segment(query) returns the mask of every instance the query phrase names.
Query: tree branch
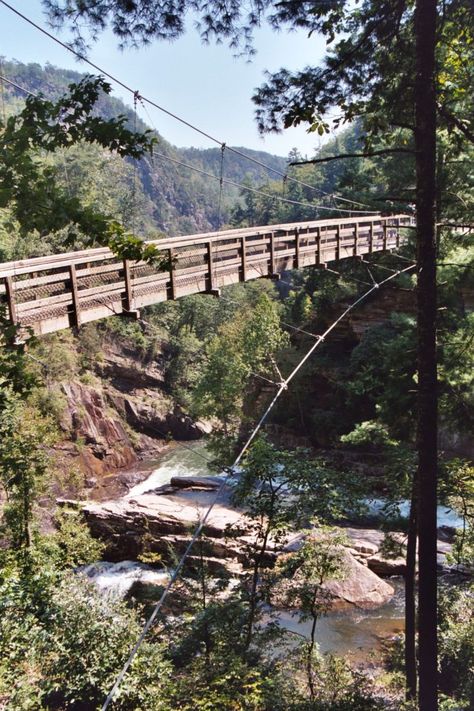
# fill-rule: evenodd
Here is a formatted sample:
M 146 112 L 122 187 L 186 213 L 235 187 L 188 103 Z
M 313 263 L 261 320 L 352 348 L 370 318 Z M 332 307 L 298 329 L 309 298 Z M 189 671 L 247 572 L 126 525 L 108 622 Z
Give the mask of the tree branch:
M 474 144 L 474 132 L 467 127 L 457 116 L 449 111 L 445 106 L 438 103 L 438 110 L 441 115 L 445 118 L 447 122 L 459 130 L 470 142 Z
M 365 153 L 353 153 L 339 154 L 341 155 L 315 159 L 313 159 L 302 161 L 289 162 L 290 166 L 298 165 L 327 163 L 331 161 L 349 158 L 368 158 L 376 156 L 398 153 L 405 153 L 414 155 L 415 151 L 413 149 L 403 148 L 389 148 Z

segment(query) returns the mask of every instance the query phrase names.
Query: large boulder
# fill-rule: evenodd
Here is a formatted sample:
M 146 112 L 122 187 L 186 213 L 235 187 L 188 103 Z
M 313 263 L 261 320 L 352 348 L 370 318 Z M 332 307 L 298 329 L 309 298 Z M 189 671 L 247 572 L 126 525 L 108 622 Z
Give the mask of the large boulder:
M 353 557 L 349 551 L 343 549 L 342 556 L 342 568 L 344 575 L 343 579 L 332 580 L 325 583 L 324 587 L 333 598 L 335 607 L 352 606 L 367 608 L 377 607 L 387 602 L 394 595 L 394 588 Z

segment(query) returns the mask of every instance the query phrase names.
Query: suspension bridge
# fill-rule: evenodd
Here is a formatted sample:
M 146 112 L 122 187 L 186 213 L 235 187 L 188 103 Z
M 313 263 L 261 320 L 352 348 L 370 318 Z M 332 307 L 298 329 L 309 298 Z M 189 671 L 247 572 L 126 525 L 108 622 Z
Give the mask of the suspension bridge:
M 331 262 L 398 248 L 403 240 L 403 228 L 414 224 L 409 215 L 399 214 L 390 216 L 367 216 L 253 227 L 162 239 L 153 242 L 162 254 L 169 257 L 169 270 L 160 271 L 150 263 L 120 260 L 107 248 L 90 249 L 0 264 L 0 300 L 6 305 L 10 321 L 21 329 L 41 335 L 72 327 L 109 316 L 122 314 L 137 315 L 142 307 L 196 293 L 209 293 L 217 295 L 223 286 L 263 277 L 278 278 L 283 271 L 315 265 L 323 268 Z

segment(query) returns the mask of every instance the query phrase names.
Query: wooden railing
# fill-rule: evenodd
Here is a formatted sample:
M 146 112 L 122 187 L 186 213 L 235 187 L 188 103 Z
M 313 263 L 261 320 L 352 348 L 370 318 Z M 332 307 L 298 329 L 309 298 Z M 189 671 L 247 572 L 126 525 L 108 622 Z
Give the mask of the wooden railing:
M 0 299 L 7 304 L 10 320 L 25 330 L 29 329 L 39 335 L 70 327 L 78 327 L 84 323 L 115 314 L 136 313 L 141 307 L 195 293 L 217 293 L 222 286 L 261 277 L 278 276 L 282 271 L 314 265 L 323 266 L 327 263 L 350 257 L 397 248 L 402 238 L 400 228 L 413 223 L 408 215 L 395 215 L 325 220 L 248 228 L 165 239 L 155 242 L 170 258 L 170 270 L 162 273 L 146 262 L 121 261 L 107 248 L 91 249 L 0 264 Z

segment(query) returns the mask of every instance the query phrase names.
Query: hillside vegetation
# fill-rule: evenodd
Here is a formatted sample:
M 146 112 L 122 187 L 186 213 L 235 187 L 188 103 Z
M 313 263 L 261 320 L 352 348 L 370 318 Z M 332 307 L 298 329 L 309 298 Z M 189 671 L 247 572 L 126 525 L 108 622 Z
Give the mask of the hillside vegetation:
M 239 189 L 229 185 L 224 186 L 220 215 L 219 202 L 220 148 L 198 149 L 175 148 L 159 134 L 155 134 L 157 139 L 155 149 L 156 157 L 148 156 L 136 161 L 107 153 L 97 146 L 81 144 L 49 157 L 59 174 L 60 183 L 70 193 L 79 197 L 82 203 L 106 211 L 122 222 L 126 228 L 145 238 L 155 238 L 162 233 L 170 236 L 216 230 L 229 221 L 231 209 L 239 199 Z M 3 68 L 7 77 L 30 92 L 39 93 L 49 100 L 56 100 L 72 82 L 79 82 L 85 75 L 78 72 L 34 64 L 23 64 L 3 59 Z M 120 100 L 102 92 L 93 111 L 107 120 L 120 115 L 125 116 L 130 129 L 140 131 L 153 130 L 144 120 L 143 107 L 138 103 L 137 114 Z M 238 183 L 246 180 L 258 185 L 267 179 L 269 174 L 265 169 L 229 151 L 225 156 L 225 176 Z M 42 253 L 49 249 L 42 239 L 35 241 L 31 234 L 24 246 L 2 232 L 0 223 L 0 256 L 2 260 Z M 7 83 L 3 85 L 3 102 L 7 114 L 17 111 L 24 105 L 25 94 Z M 285 172 L 287 160 L 264 152 L 242 149 L 244 153 L 276 170 Z M 173 160 L 192 165 L 217 177 L 213 179 L 160 157 L 159 153 Z M 57 238 L 48 251 L 61 250 L 61 239 Z M 2 212 L 2 222 L 8 221 L 8 213 Z

